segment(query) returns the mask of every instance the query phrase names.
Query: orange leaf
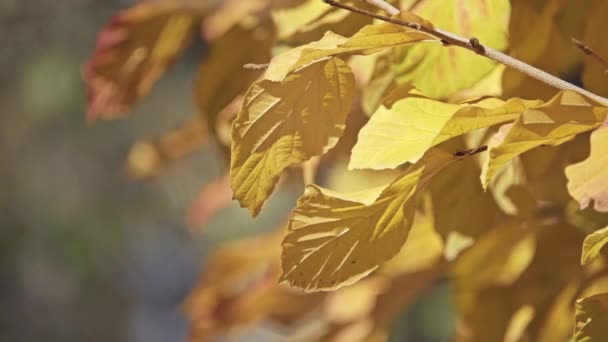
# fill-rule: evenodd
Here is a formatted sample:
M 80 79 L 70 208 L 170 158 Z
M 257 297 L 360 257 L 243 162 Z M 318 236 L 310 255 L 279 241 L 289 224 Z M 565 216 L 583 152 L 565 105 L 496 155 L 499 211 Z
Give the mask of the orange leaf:
M 102 29 L 98 36 L 96 47 L 92 57 L 83 69 L 83 76 L 87 86 L 88 107 L 87 112 L 87 121 L 92 122 L 99 118 L 109 119 L 123 116 L 137 104 L 151 89 L 155 83 L 177 59 L 192 39 L 199 20 L 198 13 L 173 4 L 146 3 L 121 12 L 112 18 L 107 26 Z

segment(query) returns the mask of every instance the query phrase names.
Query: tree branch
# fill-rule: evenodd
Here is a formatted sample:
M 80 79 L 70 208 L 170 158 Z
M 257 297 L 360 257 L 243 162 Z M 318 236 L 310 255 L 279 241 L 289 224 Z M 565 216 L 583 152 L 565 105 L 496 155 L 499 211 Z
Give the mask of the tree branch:
M 466 38 L 438 28 L 432 28 L 419 24 L 381 15 L 345 4 L 341 3 L 336 0 L 322 0 L 326 3 L 332 6 L 377 19 L 424 32 L 439 39 L 446 46 L 452 45 L 469 50 L 477 54 L 509 67 L 546 84 L 561 90 L 569 90 L 577 92 L 603 105 L 608 106 L 608 99 L 600 96 L 568 82 L 515 58 L 486 46 L 479 42 L 477 38 Z M 400 13 L 400 10 L 383 0 L 360 0 L 377 7 L 393 16 Z
M 592 48 L 587 45 L 582 41 L 574 38 L 572 38 L 572 40 L 573 44 L 579 48 L 584 53 L 592 57 L 598 62 L 602 65 L 608 70 L 608 61 L 601 56 L 596 53 Z

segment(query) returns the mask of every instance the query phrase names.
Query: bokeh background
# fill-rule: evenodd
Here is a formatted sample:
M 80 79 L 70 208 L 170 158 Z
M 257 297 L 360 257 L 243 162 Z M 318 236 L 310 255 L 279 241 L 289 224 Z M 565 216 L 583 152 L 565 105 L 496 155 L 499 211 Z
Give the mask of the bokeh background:
M 194 45 L 130 117 L 116 121 L 104 121 L 89 127 L 85 121 L 85 90 L 80 74 L 82 65 L 92 53 L 98 31 L 115 12 L 133 5 L 134 1 L 104 0 L 0 0 L 0 36 L 3 43 L 0 58 L 0 341 L 180 341 L 186 338 L 189 325 L 180 305 L 201 274 L 207 254 L 224 242 L 277 227 L 294 205 L 297 194 L 283 191 L 276 194 L 258 219 L 252 220 L 246 210 L 230 205 L 211 220 L 202 231 L 193 231 L 185 224 L 188 208 L 203 186 L 225 172 L 215 146 L 204 145 L 184 159 L 174 162 L 155 177 L 136 182 L 125 172 L 125 162 L 134 143 L 143 139 L 153 138 L 191 118 L 195 111 L 191 89 L 196 65 L 205 46 Z M 453 330 L 447 287 L 438 284 L 423 301 L 406 313 L 394 329 L 393 341 L 446 341 Z M 262 329 L 254 329 L 245 334 L 225 340 L 285 340 L 281 336 Z

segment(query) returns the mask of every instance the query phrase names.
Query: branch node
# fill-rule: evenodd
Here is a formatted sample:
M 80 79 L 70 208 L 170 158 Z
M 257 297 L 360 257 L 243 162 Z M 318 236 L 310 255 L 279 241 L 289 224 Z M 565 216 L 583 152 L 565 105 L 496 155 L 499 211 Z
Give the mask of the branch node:
M 469 43 L 474 52 L 480 55 L 485 55 L 486 51 L 484 46 L 480 43 L 478 39 L 474 37 L 472 37 L 471 39 L 470 37 Z

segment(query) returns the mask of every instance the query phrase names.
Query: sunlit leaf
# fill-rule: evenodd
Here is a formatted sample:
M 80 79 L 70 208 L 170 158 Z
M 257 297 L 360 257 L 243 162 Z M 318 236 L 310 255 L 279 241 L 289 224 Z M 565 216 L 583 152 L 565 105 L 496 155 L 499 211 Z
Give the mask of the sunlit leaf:
M 568 192 L 579 202 L 582 209 L 587 208 L 593 200 L 593 208 L 598 211 L 603 212 L 608 212 L 608 175 L 606 171 L 608 167 L 608 127 L 602 127 L 591 133 L 591 151 L 589 157 L 585 160 L 579 163 L 569 166 L 565 170 L 568 181 Z
M 475 84 L 492 70 L 496 64 L 469 51 L 455 47 L 445 47 L 438 44 L 426 44 L 396 49 L 393 55 L 393 64 L 398 84 L 412 84 L 426 94 L 433 98 L 443 98 L 448 97 L 458 91 L 469 87 Z M 444 0 L 422 0 L 411 11 L 429 20 L 438 28 L 459 34 L 465 37 L 475 37 L 488 46 L 500 50 L 506 49 L 508 45 L 508 26 L 510 15 L 510 2 L 506 0 L 464 0 L 460 1 Z
M 100 32 L 93 56 L 84 68 L 84 77 L 87 84 L 87 95 L 88 99 L 87 120 L 92 121 L 98 118 L 113 118 L 123 116 L 139 102 L 151 89 L 156 82 L 175 61 L 193 38 L 199 19 L 197 12 L 185 10 L 177 5 L 166 3 L 151 3 L 138 5 L 117 14 L 105 28 Z
M 392 107 L 382 106 L 372 117 L 359 133 L 358 141 L 352 151 L 351 160 L 349 167 L 353 169 L 360 169 L 364 168 L 377 169 L 394 168 L 406 162 L 416 162 L 430 148 L 449 139 L 477 129 L 515 120 L 525 110 L 541 103 L 536 101 L 527 101 L 519 99 L 512 99 L 505 102 L 501 100 L 492 98 L 484 99 L 474 103 L 466 104 L 449 104 L 423 97 L 417 96 L 402 99 L 393 104 Z
M 574 92 L 565 91 L 560 93 L 549 102 L 526 110 L 511 126 L 504 126 L 498 134 L 496 139 L 490 144 L 488 158 L 484 164 L 482 175 L 482 184 L 486 189 L 496 173 L 515 157 L 536 147 L 544 145 L 557 146 L 571 140 L 578 134 L 592 130 L 600 126 L 604 121 L 608 113 L 608 107 L 603 107 Z
M 575 316 L 576 324 L 573 341 L 578 342 L 587 342 L 604 341 L 608 340 L 608 329 L 605 328 L 608 326 L 608 294 L 604 293 L 580 299 L 576 303 L 576 311 Z
M 272 60 L 265 75 L 266 80 L 281 81 L 291 71 L 315 61 L 329 56 L 333 56 L 343 54 L 369 54 L 380 51 L 383 49 L 400 45 L 432 40 L 437 40 L 434 37 L 422 32 L 405 27 L 388 23 L 380 23 L 382 24 L 369 25 L 365 26 L 350 38 L 346 38 L 339 35 L 328 32 L 321 40 L 310 43 L 288 51 L 279 55 Z
M 583 246 L 583 250 L 581 260 L 581 265 L 589 265 L 600 256 L 600 252 L 603 247 L 608 243 L 608 226 L 595 232 L 587 236 L 584 241 Z
M 279 39 L 284 39 L 289 37 L 295 33 L 302 30 L 307 30 L 306 25 L 312 23 L 317 23 L 319 18 L 334 9 L 321 1 L 313 0 L 304 0 L 295 6 L 289 7 L 287 6 L 273 10 L 272 15 L 273 20 L 277 28 Z M 344 11 L 340 11 L 341 16 L 348 15 L 348 12 Z M 339 18 L 339 20 L 344 18 Z
M 326 152 L 335 145 L 343 132 L 346 118 L 352 104 L 355 86 L 351 70 L 341 59 L 330 58 L 306 66 L 292 73 L 283 82 L 275 82 L 264 80 L 254 83 L 246 95 L 242 109 L 233 123 L 232 137 L 231 184 L 236 199 L 255 216 L 274 188 L 282 171 L 288 166 L 300 163 Z
M 354 197 L 313 186 L 309 186 L 299 201 L 289 225 L 289 231 L 283 243 L 283 273 L 281 280 L 289 282 L 293 286 L 309 291 L 335 289 L 355 282 L 375 270 L 380 264 L 396 255 L 403 245 L 409 233 L 415 211 L 416 196 L 430 178 L 454 159 L 450 154 L 437 150 L 431 150 L 427 156 L 407 170 L 404 174 L 392 183 L 376 198 L 374 191 L 364 202 L 360 195 Z

